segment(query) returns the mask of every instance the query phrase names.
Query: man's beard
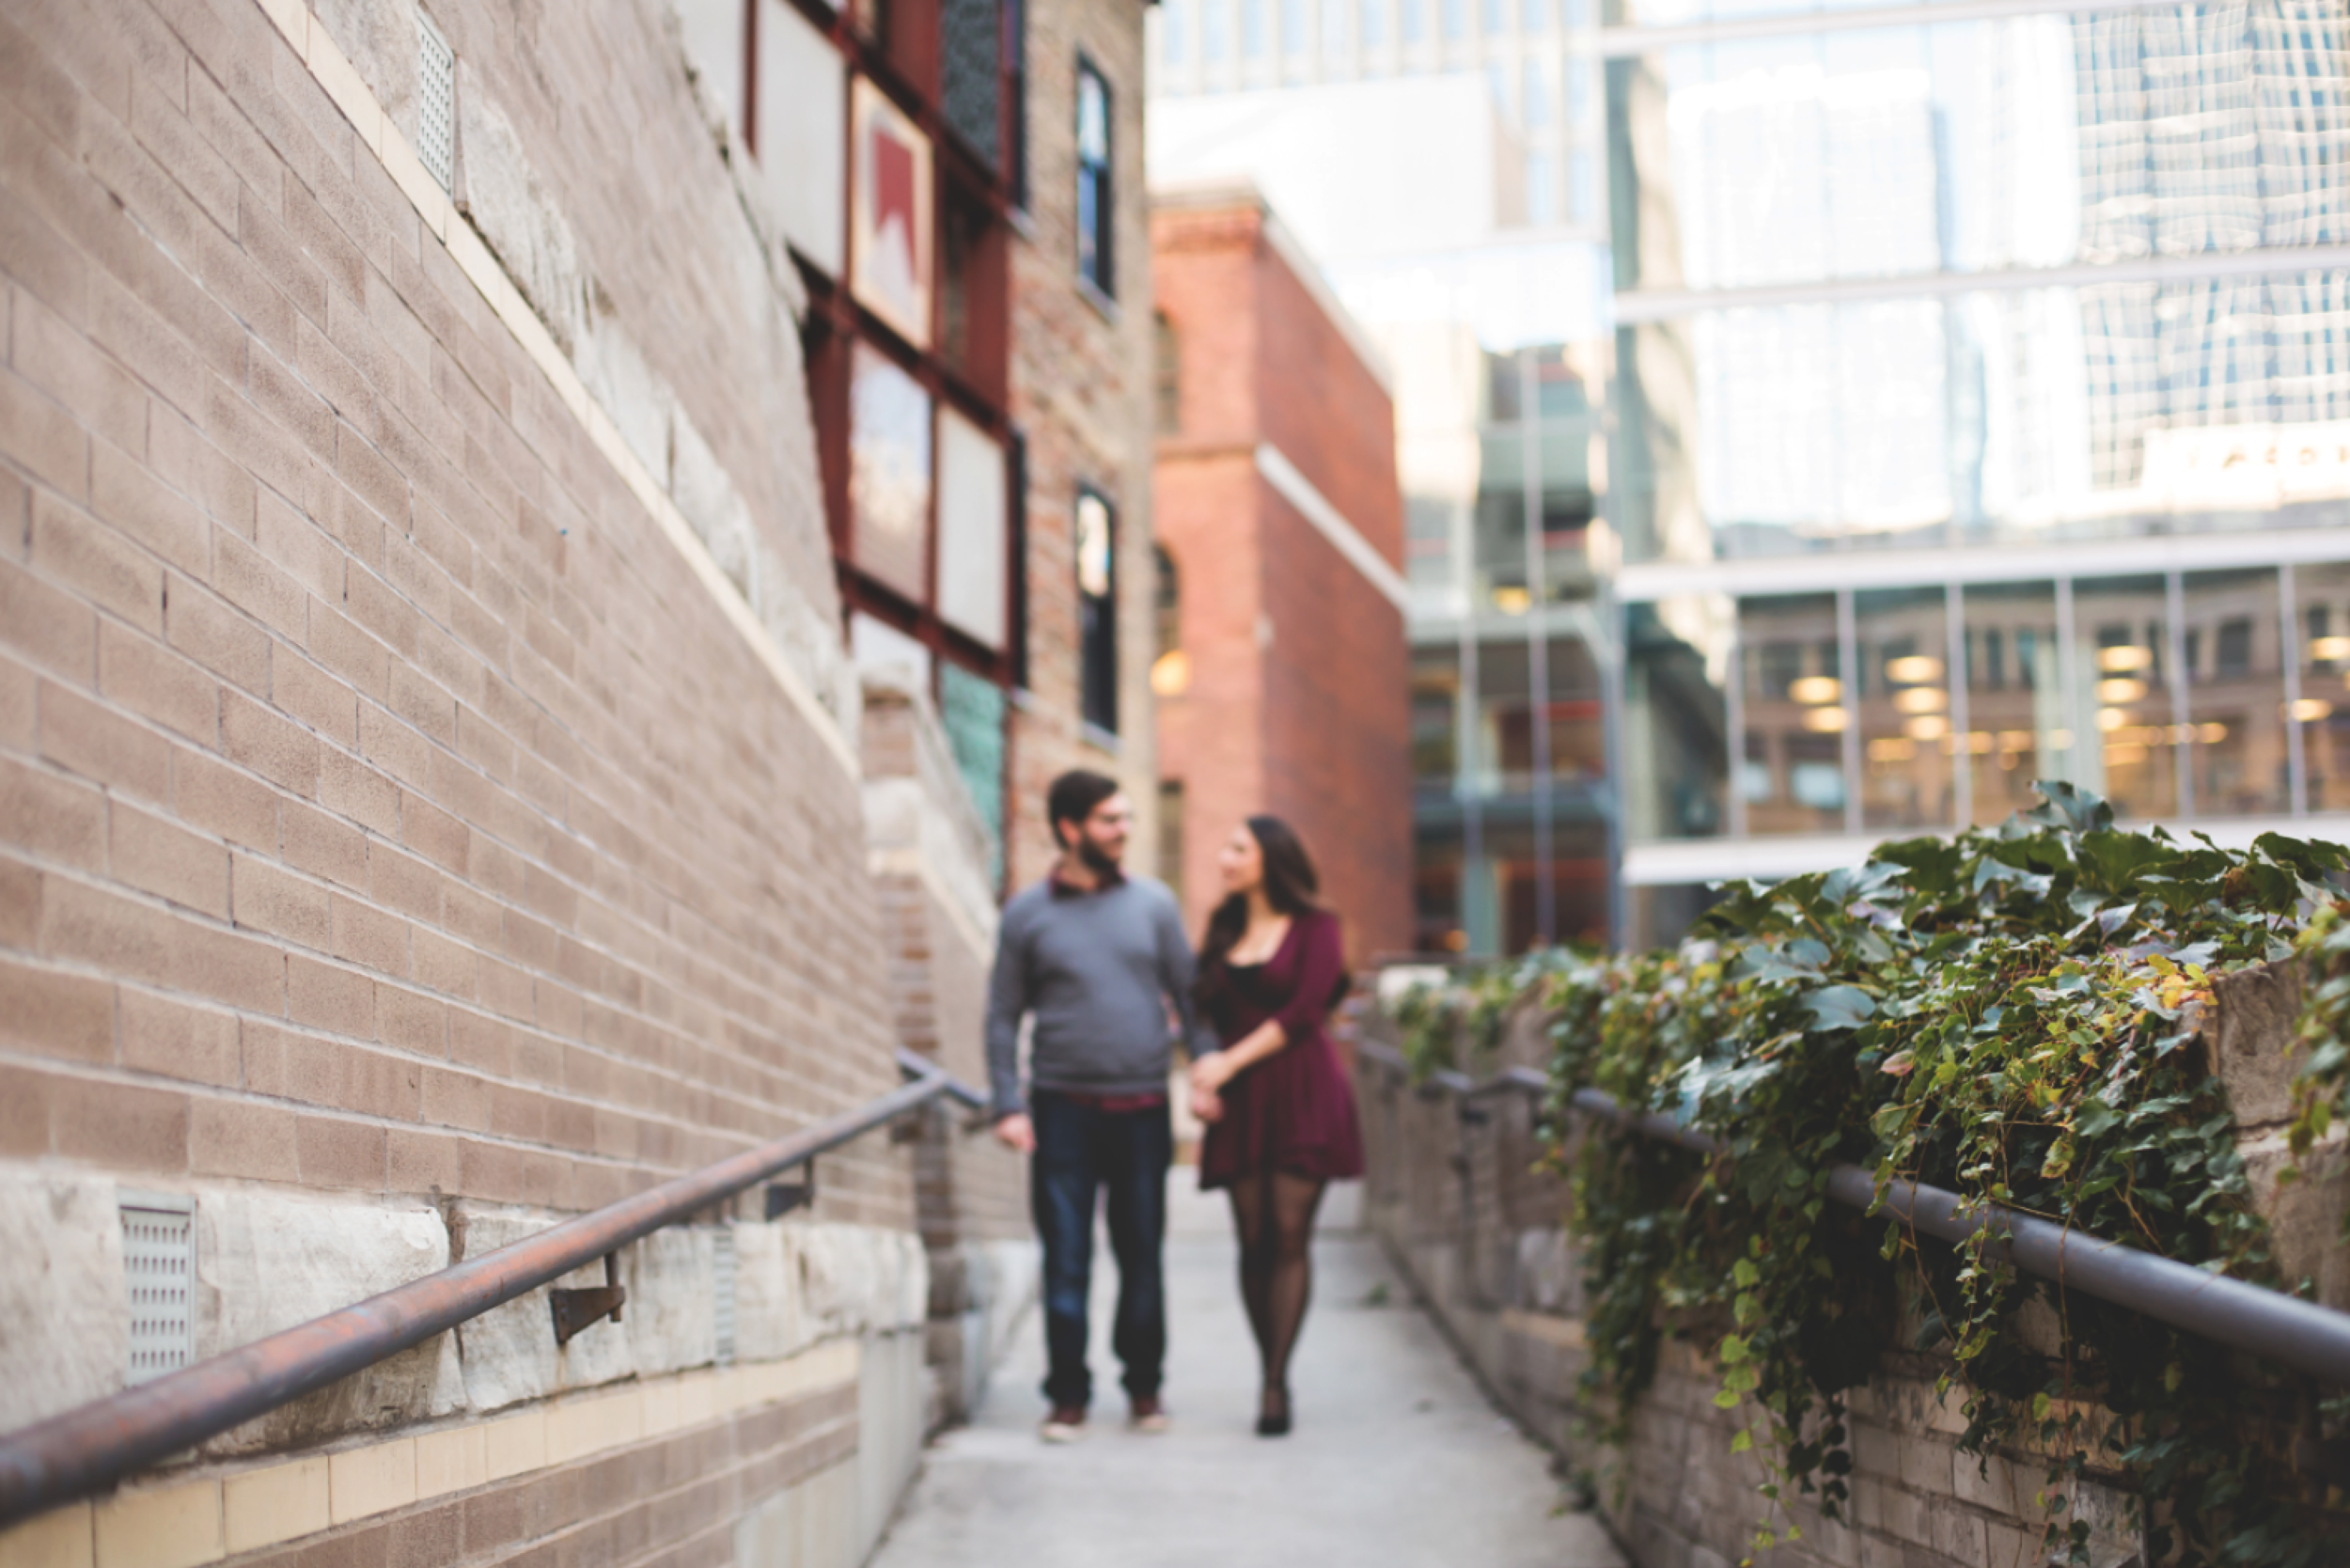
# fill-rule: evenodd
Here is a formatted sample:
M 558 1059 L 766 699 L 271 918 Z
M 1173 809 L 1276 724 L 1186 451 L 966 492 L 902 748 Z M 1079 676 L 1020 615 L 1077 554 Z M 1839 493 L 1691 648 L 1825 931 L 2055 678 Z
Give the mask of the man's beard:
M 1103 850 L 1089 837 L 1081 835 L 1076 848 L 1080 861 L 1097 876 L 1107 877 L 1119 874 L 1120 870 L 1120 860 Z

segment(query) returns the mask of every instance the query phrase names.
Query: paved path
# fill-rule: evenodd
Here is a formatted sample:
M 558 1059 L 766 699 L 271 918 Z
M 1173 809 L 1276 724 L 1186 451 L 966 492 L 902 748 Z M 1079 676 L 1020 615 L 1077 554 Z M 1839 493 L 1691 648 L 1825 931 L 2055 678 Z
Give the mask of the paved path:
M 1034 1316 L 1021 1326 L 978 1419 L 930 1447 L 923 1470 L 871 1568 L 1622 1568 L 1622 1560 L 1593 1518 L 1565 1513 L 1545 1454 L 1495 1412 L 1365 1233 L 1326 1224 L 1317 1247 L 1317 1298 L 1292 1369 L 1298 1429 L 1282 1441 L 1254 1437 L 1255 1356 L 1234 1286 L 1229 1220 L 1219 1201 L 1197 1195 L 1189 1170 L 1176 1171 L 1167 1257 L 1171 1342 L 1167 1393 L 1176 1429 L 1159 1437 L 1130 1434 L 1105 1341 L 1111 1295 L 1104 1288 L 1095 1303 L 1096 1422 L 1081 1444 L 1047 1449 L 1035 1436 L 1043 1351 Z M 1344 1223 L 1355 1194 L 1338 1189 L 1326 1218 Z

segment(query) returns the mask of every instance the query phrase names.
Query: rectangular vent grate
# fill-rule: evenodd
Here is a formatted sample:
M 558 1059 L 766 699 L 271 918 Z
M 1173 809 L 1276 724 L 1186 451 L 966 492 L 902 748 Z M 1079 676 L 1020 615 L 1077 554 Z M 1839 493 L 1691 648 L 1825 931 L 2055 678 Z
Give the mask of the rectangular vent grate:
M 730 1226 L 721 1226 L 714 1231 L 713 1270 L 714 1356 L 719 1365 L 730 1364 L 735 1358 L 737 1331 L 737 1257 L 734 1231 Z
M 456 111 L 454 56 L 449 45 L 421 10 L 417 16 L 419 44 L 418 156 L 427 170 L 445 191 L 453 193 Z
M 188 1364 L 192 1358 L 193 1234 L 191 1199 L 175 1195 L 125 1194 L 118 1197 L 130 1323 L 127 1384 L 136 1386 Z

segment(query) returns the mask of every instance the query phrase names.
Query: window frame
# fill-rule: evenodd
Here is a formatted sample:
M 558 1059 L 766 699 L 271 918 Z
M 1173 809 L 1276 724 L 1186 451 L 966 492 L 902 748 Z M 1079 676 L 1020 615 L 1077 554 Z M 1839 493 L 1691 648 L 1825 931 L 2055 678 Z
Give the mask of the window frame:
M 1079 717 L 1088 729 L 1111 738 L 1120 735 L 1120 671 L 1118 604 L 1120 582 L 1119 508 L 1104 488 L 1080 480 L 1073 494 L 1071 520 L 1073 587 L 1077 594 L 1079 699 Z M 1105 518 L 1104 590 L 1099 596 L 1086 590 L 1082 514 L 1088 500 L 1099 504 Z
M 1077 51 L 1073 104 L 1075 195 L 1074 222 L 1075 267 L 1079 279 L 1105 300 L 1117 300 L 1116 180 L 1117 138 L 1115 118 L 1116 94 L 1106 74 L 1083 49 Z M 1101 94 L 1102 154 L 1098 163 L 1088 157 L 1085 147 L 1086 93 L 1089 83 Z

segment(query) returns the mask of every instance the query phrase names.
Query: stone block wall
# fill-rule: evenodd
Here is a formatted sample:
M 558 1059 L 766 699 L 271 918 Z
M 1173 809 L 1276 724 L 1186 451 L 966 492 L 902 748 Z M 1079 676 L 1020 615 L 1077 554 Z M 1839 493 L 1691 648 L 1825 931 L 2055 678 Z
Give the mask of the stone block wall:
M 987 839 L 955 769 L 939 718 L 920 687 L 869 675 L 862 703 L 870 861 L 884 914 L 893 1013 L 900 1042 L 977 1088 L 988 1085 L 982 1026 L 998 916 L 987 881 Z M 1025 1164 L 977 1127 L 970 1113 L 949 1105 L 923 1121 L 914 1150 L 917 1221 L 929 1262 L 930 1376 L 924 1402 L 933 1427 L 964 1419 L 978 1404 L 1007 1335 L 1036 1298 L 1039 1251 L 1027 1215 Z
M 0 20 L 0 1427 L 12 1428 L 123 1386 L 129 1311 L 118 1203 L 151 1192 L 191 1213 L 193 1351 L 219 1350 L 864 1103 L 897 1084 L 884 918 L 867 860 L 864 796 L 793 316 L 797 286 L 754 182 L 694 86 L 664 0 L 558 11 L 469 0 L 31 0 Z M 542 1292 L 239 1432 L 97 1505 L 62 1510 L 0 1538 L 0 1562 L 497 1561 L 542 1550 L 602 1561 L 854 1562 L 870 1544 L 918 1441 L 928 1285 L 909 1151 L 876 1134 L 822 1161 L 815 1213 L 770 1225 L 746 1202 L 626 1249 L 629 1311 L 555 1349 Z M 417 158 L 419 13 L 456 51 L 459 174 L 444 190 Z M 713 1317 L 728 1257 L 737 1281 L 734 1346 Z
M 1479 1101 L 1480 1121 L 1464 1121 L 1453 1100 L 1414 1089 L 1369 1058 L 1356 1071 L 1368 1155 L 1364 1213 L 1499 1403 L 1586 1480 L 1636 1568 L 1725 1568 L 1745 1559 L 1764 1507 L 1755 1455 L 1731 1453 L 1731 1440 L 1753 1412 L 1715 1407 L 1722 1373 L 1696 1345 L 1669 1339 L 1622 1451 L 1592 1442 L 1580 1420 L 1577 1381 L 1590 1363 L 1582 1330 L 1581 1262 L 1563 1224 L 1569 1200 L 1563 1179 L 1532 1169 L 1544 1151 L 1526 1095 Z M 1888 1355 L 1870 1383 L 1847 1395 L 1855 1461 L 1849 1529 L 1794 1508 L 1802 1541 L 1755 1555 L 1766 1568 L 2037 1568 L 2045 1456 L 2013 1451 L 1983 1460 L 1957 1451 L 1964 1393 L 1935 1394 L 1942 1365 L 1928 1356 Z M 2288 1279 L 2311 1278 L 2326 1305 L 2350 1308 L 2342 1285 L 2341 1218 L 2350 1200 L 2350 1165 L 2342 1137 L 2306 1166 L 2308 1180 L 2279 1188 L 2286 1044 L 2298 1006 L 2299 975 L 2289 964 L 2224 980 L 2202 1036 L 2244 1124 L 2242 1143 Z M 2072 1485 L 2066 1517 L 2091 1523 L 2092 1568 L 2142 1563 L 2123 1494 L 2094 1476 Z M 1543 1019 L 1523 1009 L 1508 1028 L 1499 1065 L 1543 1066 Z M 1375 1034 L 1391 1027 L 1374 1014 L 1366 1026 Z

